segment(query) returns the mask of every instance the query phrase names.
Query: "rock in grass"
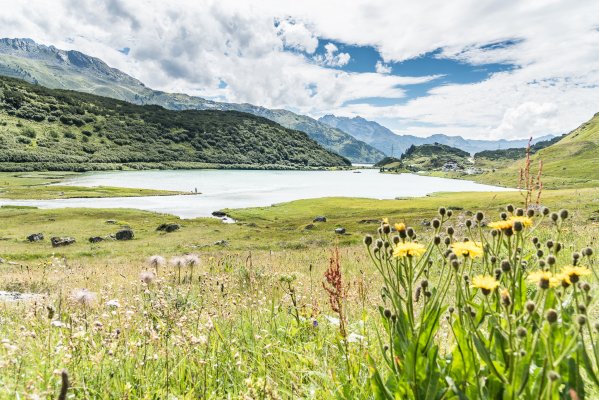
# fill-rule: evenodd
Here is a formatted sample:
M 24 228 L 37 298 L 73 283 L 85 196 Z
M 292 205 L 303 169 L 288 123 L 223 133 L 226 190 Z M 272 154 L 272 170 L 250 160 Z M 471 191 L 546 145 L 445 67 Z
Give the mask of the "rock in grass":
M 74 238 L 70 237 L 53 237 L 49 240 L 51 240 L 52 247 L 61 247 L 70 245 L 75 243 L 76 242 Z
M 134 238 L 134 234 L 133 230 L 129 229 L 124 229 L 119 231 L 115 234 L 116 241 L 117 240 L 131 240 Z
M 311 224 L 306 225 L 304 228 L 304 229 L 309 230 L 314 229 L 315 227 L 315 225 L 311 223 Z
M 95 236 L 93 237 L 91 237 L 88 239 L 90 243 L 98 243 L 103 241 L 104 239 L 103 237 Z
M 327 218 L 324 216 L 316 216 L 313 220 L 313 222 L 327 222 Z
M 157 229 L 156 228 L 157 231 L 172 232 L 179 230 L 181 227 L 181 225 L 173 223 L 164 223 L 160 225 L 159 225 Z
M 346 233 L 346 229 L 342 227 L 338 227 L 340 228 L 336 228 L 335 231 L 336 234 L 344 234 Z
M 221 211 L 216 211 L 212 212 L 212 214 L 214 217 L 218 217 L 220 218 L 225 217 L 228 215 L 225 212 Z
M 43 233 L 36 233 L 28 236 L 27 239 L 30 242 L 35 242 L 44 240 L 44 236 Z
M 115 220 L 106 220 L 105 223 L 108 224 L 117 224 L 117 221 Z
M 226 240 L 220 240 L 216 242 L 215 241 L 214 245 L 223 246 L 228 246 L 229 244 L 230 243 Z

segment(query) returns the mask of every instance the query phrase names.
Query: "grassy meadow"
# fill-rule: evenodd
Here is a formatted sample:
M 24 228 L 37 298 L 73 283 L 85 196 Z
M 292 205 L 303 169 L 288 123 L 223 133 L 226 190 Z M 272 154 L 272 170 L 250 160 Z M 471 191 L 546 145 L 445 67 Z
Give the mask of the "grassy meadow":
M 0 291 L 41 294 L 29 301 L 0 301 L 0 398 L 59 398 L 63 369 L 68 372 L 69 398 L 229 398 L 233 399 L 342 398 L 390 398 L 393 391 L 399 398 L 497 398 L 492 386 L 470 385 L 471 375 L 457 376 L 450 369 L 442 372 L 455 379 L 454 387 L 440 388 L 430 397 L 395 380 L 400 364 L 388 363 L 388 352 L 400 351 L 383 343 L 391 329 L 377 307 L 390 307 L 389 283 L 363 245 L 364 235 L 376 235 L 384 218 L 414 227 L 417 237 L 413 243 L 432 243 L 435 236 L 455 242 L 474 235 L 489 235 L 490 228 L 481 225 L 474 234 L 470 225 L 478 210 L 484 212 L 484 223 L 496 220 L 506 204 L 522 205 L 524 198 L 519 192 L 437 194 L 422 198 L 393 200 L 330 198 L 297 201 L 260 208 L 225 210 L 238 223 L 229 225 L 212 218 L 181 220 L 172 216 L 134 210 L 50 209 L 0 207 Z M 559 266 L 571 263 L 572 253 L 590 247 L 597 251 L 599 225 L 592 220 L 599 212 L 599 188 L 543 191 L 542 204 L 553 210 L 568 207 L 570 214 L 556 239 L 554 222 L 536 212 L 534 234 L 543 243 L 550 238 L 564 243 L 564 251 L 556 255 Z M 449 358 L 459 341 L 452 335 L 446 307 L 435 334 L 439 354 Z M 431 287 L 441 283 L 447 272 L 444 254 L 452 245 L 440 244 L 425 273 Z M 563 371 L 562 386 L 533 386 L 518 398 L 533 398 L 538 393 L 549 399 L 573 386 Z M 88 237 L 109 235 L 124 227 L 134 229 L 135 240 L 88 243 Z M 456 231 L 451 236 L 434 226 L 439 206 L 452 210 L 454 216 L 442 222 Z M 73 236 L 77 243 L 54 249 L 49 242 L 51 236 Z M 586 399 L 599 395 L 596 384 L 584 373 Z M 472 274 L 485 272 L 489 265 L 486 257 L 468 265 Z M 162 223 L 181 223 L 181 230 L 167 234 L 155 230 Z M 421 301 L 413 303 L 412 315 L 426 315 L 429 306 Z M 585 312 L 591 327 L 597 320 L 597 307 L 591 304 Z M 460 300 L 450 289 L 443 304 L 458 306 Z M 44 184 L 51 176 L 33 175 L 28 185 Z M 46 240 L 29 243 L 27 235 L 43 232 Z M 583 264 L 595 269 L 594 256 L 583 258 Z M 528 262 L 545 258 L 525 250 Z M 473 291 L 471 305 L 486 297 Z M 485 362 L 477 358 L 476 367 L 486 374 Z M 43 199 L 48 186 L 41 185 L 37 194 Z M 327 222 L 311 222 L 318 215 L 327 216 Z M 336 226 L 347 229 L 344 235 L 334 233 Z

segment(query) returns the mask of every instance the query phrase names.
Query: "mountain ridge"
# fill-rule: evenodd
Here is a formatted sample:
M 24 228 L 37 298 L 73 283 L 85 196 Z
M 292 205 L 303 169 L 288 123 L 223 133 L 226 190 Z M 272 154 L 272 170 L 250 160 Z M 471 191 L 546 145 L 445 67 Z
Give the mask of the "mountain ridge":
M 99 58 L 90 56 L 75 50 L 60 50 L 53 46 L 41 45 L 30 39 L 16 39 L 2 38 L 0 42 L 0 75 L 18 78 L 50 88 L 75 90 L 118 99 L 141 105 L 153 104 L 174 110 L 196 109 L 201 110 L 240 111 L 268 118 L 287 128 L 303 131 L 326 148 L 356 162 L 373 163 L 384 157 L 383 153 L 371 146 L 338 129 L 333 128 L 310 117 L 279 109 L 270 109 L 245 103 L 244 104 L 219 102 L 179 93 L 169 93 L 149 88 L 140 81 L 117 69 L 111 67 Z
M 464 150 L 472 154 L 486 150 L 497 150 L 497 148 L 526 147 L 528 143 L 528 139 L 516 140 L 510 140 L 502 139 L 494 141 L 474 139 L 466 139 L 460 136 L 452 136 L 441 134 L 434 134 L 427 137 L 420 137 L 412 135 L 399 135 L 377 122 L 368 120 L 358 116 L 352 118 L 348 117 L 340 117 L 330 114 L 319 118 L 319 121 L 342 130 L 353 136 L 357 139 L 369 144 L 386 154 L 388 156 L 398 156 L 405 152 L 412 145 L 419 145 L 439 143 Z M 534 143 L 554 137 L 548 134 L 547 136 L 535 138 L 532 143 Z

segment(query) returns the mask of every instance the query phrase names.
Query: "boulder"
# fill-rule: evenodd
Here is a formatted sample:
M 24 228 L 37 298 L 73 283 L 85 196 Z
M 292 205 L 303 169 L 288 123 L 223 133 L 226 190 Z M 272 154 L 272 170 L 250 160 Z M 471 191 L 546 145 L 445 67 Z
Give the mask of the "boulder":
M 214 211 L 213 213 L 212 211 L 212 216 L 218 217 L 223 218 L 221 217 L 225 217 L 228 215 L 225 212 L 221 211 Z
M 179 230 L 181 227 L 181 225 L 173 223 L 163 223 L 156 229 L 157 231 L 172 232 Z
M 335 231 L 336 234 L 344 234 L 346 233 L 346 229 L 342 227 L 338 227 L 340 228 L 336 228 Z
M 53 247 L 61 247 L 70 245 L 74 243 L 75 243 L 75 239 L 71 237 L 53 237 L 50 239 Z
M 30 242 L 35 242 L 44 240 L 44 236 L 43 233 L 36 233 L 28 236 L 27 239 Z
M 88 239 L 90 243 L 98 243 L 103 241 L 104 239 L 103 237 L 95 236 L 93 237 L 91 237 Z
M 304 229 L 309 230 L 314 229 L 315 227 L 315 225 L 311 223 L 311 224 L 306 225 L 304 228 Z
M 313 222 L 327 222 L 327 218 L 324 216 L 316 216 L 313 220 Z
M 119 231 L 115 234 L 116 241 L 117 240 L 131 240 L 134 238 L 134 234 L 133 230 L 129 229 L 124 229 Z

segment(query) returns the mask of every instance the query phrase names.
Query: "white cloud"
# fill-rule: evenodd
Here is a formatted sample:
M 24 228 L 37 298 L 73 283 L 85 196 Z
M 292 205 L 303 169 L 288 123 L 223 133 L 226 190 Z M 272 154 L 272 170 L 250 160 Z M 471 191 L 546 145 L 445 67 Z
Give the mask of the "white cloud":
M 375 65 L 375 69 L 377 73 L 383 74 L 387 74 L 391 72 L 392 68 L 388 65 L 379 60 Z
M 314 57 L 314 60 L 321 65 L 325 66 L 336 67 L 341 67 L 348 64 L 351 58 L 348 53 L 338 53 L 338 48 L 335 44 L 328 42 L 324 47 L 326 51 L 324 55 L 318 55 Z
M 283 107 L 316 115 L 331 112 L 347 115 L 358 115 L 383 121 L 397 131 L 422 135 L 441 132 L 481 138 L 518 137 L 566 132 L 592 116 L 599 107 L 599 2 L 559 0 L 484 2 L 477 0 L 456 0 L 451 2 L 362 0 L 301 1 L 271 0 L 251 1 L 221 0 L 162 2 L 155 0 L 136 1 L 112 0 L 105 2 L 90 0 L 32 0 L 26 3 L 0 0 L 0 37 L 26 37 L 61 48 L 76 49 L 101 58 L 155 88 L 275 107 Z M 383 73 L 390 63 L 416 57 L 441 48 L 440 56 L 478 65 L 494 62 L 510 62 L 517 66 L 514 70 L 494 74 L 486 81 L 470 84 L 437 86 L 427 96 L 413 99 L 401 105 L 378 107 L 366 104 L 345 104 L 363 97 L 403 98 L 406 92 L 399 86 L 429 81 L 436 77 L 412 78 Z M 337 69 L 350 61 L 350 55 L 339 51 L 334 44 L 327 45 L 319 66 L 311 57 L 285 50 L 290 48 L 313 55 L 320 40 L 375 47 L 383 59 L 373 73 L 348 73 Z M 512 46 L 484 46 L 514 39 L 518 42 Z M 127 57 L 116 49 L 131 48 Z M 227 82 L 226 88 L 218 88 L 221 80 Z

